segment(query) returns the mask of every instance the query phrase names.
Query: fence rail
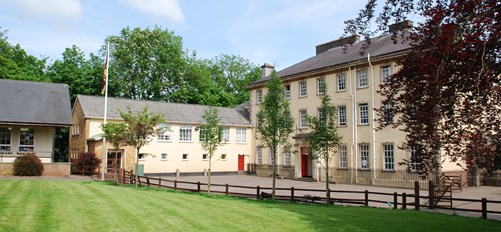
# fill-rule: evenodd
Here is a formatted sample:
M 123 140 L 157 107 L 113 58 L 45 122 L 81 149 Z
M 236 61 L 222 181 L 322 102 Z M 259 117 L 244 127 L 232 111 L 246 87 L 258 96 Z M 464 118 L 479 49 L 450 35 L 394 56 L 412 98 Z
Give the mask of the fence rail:
M 436 200 L 439 196 L 432 195 L 424 196 L 420 196 L 420 183 L 416 180 L 413 194 L 401 193 L 390 193 L 367 191 L 329 190 L 330 198 L 330 203 L 325 196 L 326 190 L 324 189 L 282 188 L 275 188 L 276 192 L 276 200 L 303 203 L 360 205 L 378 207 L 385 206 L 396 209 L 400 208 L 405 209 L 412 207 L 418 211 L 423 207 L 431 209 L 442 209 L 481 213 L 481 217 L 485 219 L 491 214 L 501 214 L 501 211 L 488 210 L 488 205 L 501 205 L 501 201 L 483 199 L 450 198 L 451 204 L 446 206 L 438 204 Z M 164 179 L 156 177 L 138 176 L 134 175 L 132 171 L 123 171 L 121 174 L 121 183 L 126 184 L 134 184 L 136 180 L 138 185 L 151 187 L 172 189 L 180 191 L 208 193 L 207 183 Z M 271 191 L 271 187 L 233 185 L 225 184 L 211 184 L 211 193 L 222 194 L 229 196 L 260 199 L 266 199 L 271 198 L 271 194 L 265 191 Z M 480 207 L 468 208 L 454 207 L 452 202 L 480 203 Z M 435 188 L 430 181 L 430 189 Z

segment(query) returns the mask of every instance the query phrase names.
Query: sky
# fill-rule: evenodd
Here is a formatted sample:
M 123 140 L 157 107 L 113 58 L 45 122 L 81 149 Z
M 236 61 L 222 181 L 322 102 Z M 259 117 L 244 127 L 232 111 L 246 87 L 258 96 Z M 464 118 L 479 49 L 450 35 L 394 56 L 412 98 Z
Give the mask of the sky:
M 155 0 L 0 0 L 0 26 L 2 31 L 7 30 L 8 43 L 18 44 L 30 54 L 40 58 L 48 57 L 50 62 L 62 58 L 61 54 L 66 48 L 76 45 L 87 55 L 91 53 L 98 54 L 106 37 L 119 34 L 121 29 L 127 27 L 153 28 L 157 26 L 169 30 L 182 37 L 184 50 L 196 51 L 198 57 L 210 59 L 221 54 L 238 55 L 249 60 L 256 65 L 267 63 L 274 64 L 278 71 L 315 55 L 315 46 L 330 41 L 337 39 L 343 35 L 344 21 L 355 17 L 360 9 L 367 0 Z

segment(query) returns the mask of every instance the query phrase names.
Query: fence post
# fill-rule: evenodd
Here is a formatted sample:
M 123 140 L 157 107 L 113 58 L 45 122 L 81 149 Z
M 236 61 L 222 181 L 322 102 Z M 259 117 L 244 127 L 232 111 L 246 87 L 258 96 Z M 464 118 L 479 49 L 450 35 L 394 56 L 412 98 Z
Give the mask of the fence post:
M 291 187 L 291 201 L 294 201 L 294 187 Z
M 177 188 L 177 180 L 174 180 L 174 189 L 176 192 Z
M 483 219 L 487 219 L 487 200 L 486 198 L 482 198 L 482 217 Z
M 420 190 L 419 181 L 415 181 L 415 186 L 414 190 L 415 202 L 414 201 L 415 206 L 415 210 L 419 211 L 420 209 Z
M 398 193 L 396 192 L 394 192 L 393 199 L 394 197 L 393 201 L 393 205 L 394 209 L 398 209 Z
M 432 180 L 429 180 L 429 187 L 428 191 L 429 201 L 429 208 L 432 209 L 433 209 L 435 204 L 434 203 L 435 199 L 434 194 L 434 184 Z
M 225 195 L 228 196 L 229 194 L 229 186 L 227 183 L 225 186 Z
M 365 206 L 368 207 L 369 205 L 369 194 L 368 190 L 365 190 Z
M 161 188 L 162 187 L 161 182 L 162 179 L 159 177 L 159 181 L 158 185 L 160 185 L 157 187 Z
M 147 185 L 149 188 L 150 186 L 150 181 L 148 177 L 146 177 Z
M 405 192 L 403 193 L 402 194 L 402 209 L 406 209 L 406 203 L 407 205 L 406 198 L 407 196 Z
M 197 190 L 199 193 L 201 189 L 201 185 L 199 180 L 197 183 Z
M 256 194 L 256 198 L 259 199 L 260 199 L 260 186 L 257 186 L 256 190 L 257 190 Z

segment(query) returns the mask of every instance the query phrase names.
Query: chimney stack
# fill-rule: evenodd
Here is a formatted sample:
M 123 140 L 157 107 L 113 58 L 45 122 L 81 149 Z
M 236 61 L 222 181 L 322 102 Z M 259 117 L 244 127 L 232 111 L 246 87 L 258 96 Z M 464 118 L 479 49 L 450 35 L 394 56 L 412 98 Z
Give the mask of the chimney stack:
M 391 33 L 396 33 L 402 31 L 412 31 L 413 29 L 413 21 L 409 20 L 404 20 L 404 21 L 393 24 L 392 24 L 388 26 L 390 34 Z
M 270 64 L 266 63 L 265 64 L 261 66 L 262 72 L 262 79 L 264 79 L 268 77 L 272 72 L 274 70 L 274 66 Z
M 347 44 L 351 44 L 356 42 L 359 41 L 359 36 L 357 35 L 353 35 L 348 37 L 343 37 L 337 40 L 336 40 L 322 44 L 316 46 L 316 55 L 320 54 L 328 50 L 336 47 L 343 46 Z

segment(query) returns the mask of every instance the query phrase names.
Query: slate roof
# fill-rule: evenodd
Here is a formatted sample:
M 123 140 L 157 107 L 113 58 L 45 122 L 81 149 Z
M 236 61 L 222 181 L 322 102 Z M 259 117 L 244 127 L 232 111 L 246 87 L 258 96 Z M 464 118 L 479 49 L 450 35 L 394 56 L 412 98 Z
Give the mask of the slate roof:
M 162 114 L 167 122 L 171 123 L 194 124 L 205 124 L 203 117 L 205 110 L 209 108 L 209 106 L 202 105 L 175 103 L 173 103 L 150 101 L 115 98 L 108 97 L 107 119 L 121 119 L 120 114 L 119 116 L 120 111 L 127 112 L 129 106 L 132 112 L 141 112 L 147 106 L 149 112 Z M 82 108 L 85 118 L 95 118 L 102 119 L 104 115 L 104 97 L 98 96 L 78 95 L 77 98 Z M 221 124 L 229 126 L 251 126 L 247 112 L 242 109 L 238 108 L 215 107 L 218 109 L 221 120 Z
M 54 126 L 67 126 L 71 125 L 71 106 L 68 86 L 64 84 L 45 83 L 39 82 L 0 79 L 0 124 L 29 125 Z
M 409 44 L 400 42 L 401 34 L 396 35 L 396 37 L 392 38 L 393 34 L 382 36 L 371 39 L 371 44 L 367 49 L 364 54 L 360 54 L 361 49 L 365 42 L 365 41 L 356 42 L 351 46 L 345 48 L 342 46 L 336 47 L 293 65 L 286 68 L 278 72 L 277 75 L 282 78 L 286 78 L 298 75 L 304 74 L 328 68 L 333 68 L 358 61 L 367 61 L 367 53 L 370 54 L 371 59 L 376 59 L 379 57 L 405 51 L 410 48 Z M 270 79 L 267 77 L 254 82 L 249 85 L 250 86 L 258 85 Z

